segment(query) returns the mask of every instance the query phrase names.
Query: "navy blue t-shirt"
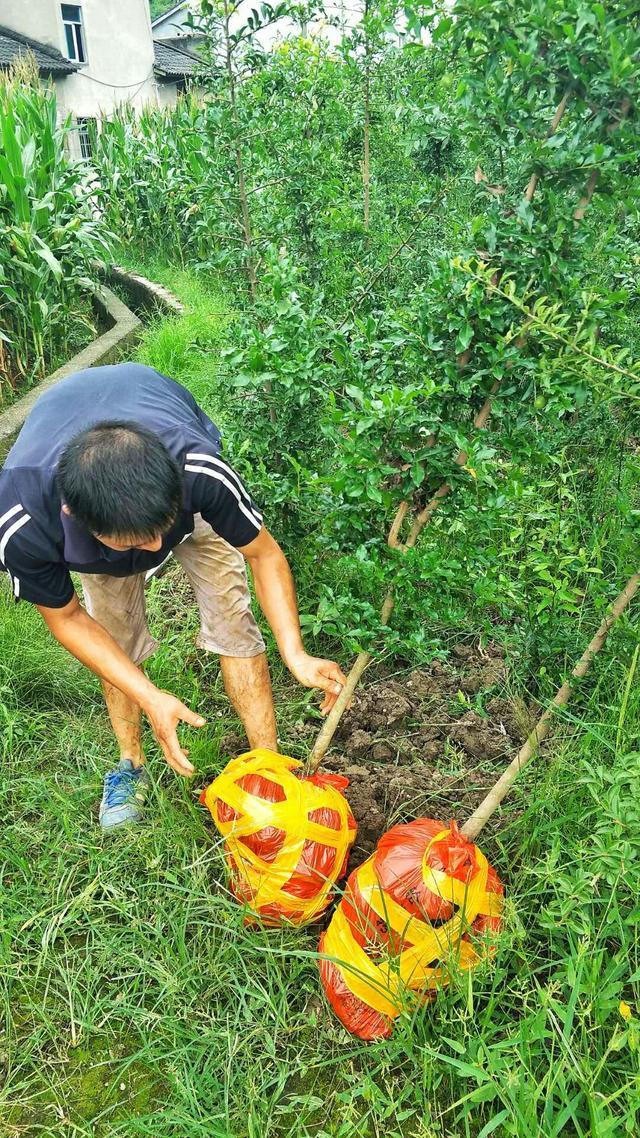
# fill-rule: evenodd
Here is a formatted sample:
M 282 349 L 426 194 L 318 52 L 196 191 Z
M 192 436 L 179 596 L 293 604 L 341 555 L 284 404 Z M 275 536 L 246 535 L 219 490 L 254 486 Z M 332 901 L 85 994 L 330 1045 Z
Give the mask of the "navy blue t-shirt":
M 236 548 L 245 546 L 259 535 L 263 519 L 235 471 L 222 459 L 220 433 L 186 389 L 174 381 L 145 366 L 127 363 L 84 370 L 56 384 L 37 400 L 0 472 L 0 565 L 10 576 L 14 597 L 47 607 L 63 607 L 75 594 L 69 571 L 125 577 L 157 567 L 194 528 L 194 515 L 200 513 L 218 534 Z M 130 421 L 157 434 L 185 473 L 182 510 L 157 553 L 133 550 L 119 552 L 109 549 L 72 518 L 64 514 L 56 483 L 57 464 L 67 443 L 84 430 L 104 420 Z

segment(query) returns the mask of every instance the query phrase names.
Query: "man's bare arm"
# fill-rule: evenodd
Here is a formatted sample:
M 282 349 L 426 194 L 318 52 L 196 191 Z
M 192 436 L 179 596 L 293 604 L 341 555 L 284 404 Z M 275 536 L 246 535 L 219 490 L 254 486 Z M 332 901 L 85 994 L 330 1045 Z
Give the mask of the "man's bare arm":
M 193 774 L 193 768 L 179 742 L 176 729 L 180 721 L 195 726 L 204 726 L 205 719 L 193 712 L 174 696 L 155 687 L 140 668 L 133 664 L 107 631 L 86 612 L 75 595 L 63 608 L 37 607 L 53 636 L 75 657 L 99 677 L 116 687 L 139 705 L 146 715 L 168 763 L 177 773 L 187 776 Z
M 326 693 L 321 709 L 324 714 L 328 713 L 334 704 L 346 678 L 337 664 L 331 661 L 311 656 L 306 653 L 302 640 L 294 582 L 286 557 L 272 535 L 263 527 L 255 540 L 241 549 L 251 568 L 258 600 L 275 636 L 282 659 L 296 679 L 306 687 L 319 687 Z

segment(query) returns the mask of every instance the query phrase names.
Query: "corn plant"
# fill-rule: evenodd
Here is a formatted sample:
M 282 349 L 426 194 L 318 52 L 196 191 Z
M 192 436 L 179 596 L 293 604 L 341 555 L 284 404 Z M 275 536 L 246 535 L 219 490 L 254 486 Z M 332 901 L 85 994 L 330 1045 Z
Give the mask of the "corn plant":
M 64 146 L 71 124 L 58 125 L 54 90 L 40 86 L 34 66 L 22 63 L 0 83 L 0 398 L 7 399 L 65 357 L 81 338 L 93 333 L 89 292 L 93 281 L 95 260 L 107 251 L 107 239 L 102 222 L 91 214 L 95 209 L 95 192 L 84 183 L 84 168 L 67 157 Z
M 201 129 L 202 111 L 194 101 L 182 100 L 177 108 L 166 110 L 147 108 L 139 115 L 124 106 L 109 122 L 105 122 L 96 143 L 93 161 L 106 192 L 109 223 L 124 246 L 134 242 L 143 254 L 164 255 L 183 264 L 190 259 L 199 259 L 205 251 L 199 238 L 203 210 L 208 224 L 215 223 L 215 209 L 206 208 L 205 193 L 213 172 L 212 157 Z

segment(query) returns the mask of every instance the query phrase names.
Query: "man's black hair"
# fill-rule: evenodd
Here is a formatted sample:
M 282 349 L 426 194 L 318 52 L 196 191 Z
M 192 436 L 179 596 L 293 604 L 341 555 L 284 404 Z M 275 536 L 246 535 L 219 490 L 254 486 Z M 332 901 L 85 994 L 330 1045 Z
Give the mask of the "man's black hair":
M 159 437 L 147 429 L 127 421 L 104 421 L 82 432 L 69 442 L 60 459 L 57 473 L 58 487 L 62 499 L 76 519 L 92 533 L 121 539 L 136 538 L 146 542 L 166 532 L 174 522 L 182 503 L 182 475 L 178 465 Z

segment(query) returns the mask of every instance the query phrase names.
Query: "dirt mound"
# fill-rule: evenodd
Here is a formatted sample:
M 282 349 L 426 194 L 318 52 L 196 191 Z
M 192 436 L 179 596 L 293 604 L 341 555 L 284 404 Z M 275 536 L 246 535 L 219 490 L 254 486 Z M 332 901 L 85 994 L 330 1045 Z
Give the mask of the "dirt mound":
M 325 768 L 345 774 L 351 780 L 347 795 L 360 829 L 351 867 L 369 856 L 382 833 L 394 823 L 420 816 L 464 820 L 484 795 L 530 730 L 531 716 L 525 705 L 504 698 L 505 668 L 502 648 L 492 644 L 482 650 L 462 643 L 453 648 L 450 664 L 434 661 L 429 667 L 411 672 L 405 679 L 380 679 L 356 695 L 353 708 L 344 716 L 335 741 L 341 753 L 327 757 Z

